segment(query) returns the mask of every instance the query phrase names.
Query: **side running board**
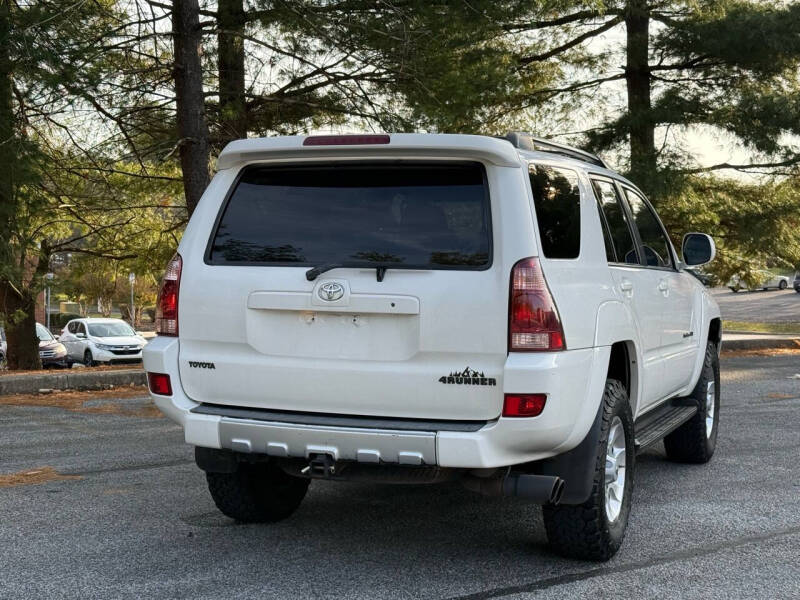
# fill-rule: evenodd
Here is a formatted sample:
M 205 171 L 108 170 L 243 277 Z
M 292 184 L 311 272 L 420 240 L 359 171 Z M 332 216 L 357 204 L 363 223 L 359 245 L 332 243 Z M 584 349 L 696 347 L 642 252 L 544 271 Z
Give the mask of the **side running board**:
M 698 411 L 697 405 L 690 399 L 676 399 L 667 402 L 637 419 L 634 427 L 635 433 L 635 445 L 637 452 L 643 450 L 657 442 L 692 418 Z

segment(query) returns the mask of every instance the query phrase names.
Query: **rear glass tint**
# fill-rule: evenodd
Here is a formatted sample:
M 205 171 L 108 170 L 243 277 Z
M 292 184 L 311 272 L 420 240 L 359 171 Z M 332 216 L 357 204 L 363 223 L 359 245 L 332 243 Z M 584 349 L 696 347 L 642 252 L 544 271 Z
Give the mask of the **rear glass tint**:
M 242 174 L 224 209 L 209 249 L 208 261 L 212 264 L 243 264 L 313 266 L 332 263 L 354 266 L 386 265 L 391 268 L 458 269 L 486 269 L 491 263 L 491 233 L 488 196 L 483 168 L 479 163 L 400 164 L 334 164 L 279 167 L 249 167 Z
M 562 259 L 572 259 L 578 257 L 580 250 L 580 196 L 577 174 L 571 170 L 539 165 L 530 165 L 529 174 L 544 257 Z

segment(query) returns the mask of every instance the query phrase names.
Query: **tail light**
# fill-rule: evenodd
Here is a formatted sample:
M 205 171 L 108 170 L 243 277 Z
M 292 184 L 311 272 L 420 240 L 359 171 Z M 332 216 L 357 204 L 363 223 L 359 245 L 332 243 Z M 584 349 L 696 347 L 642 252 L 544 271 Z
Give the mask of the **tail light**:
M 544 394 L 505 394 L 504 398 L 503 417 L 533 417 L 541 414 L 545 405 L 547 396 Z
M 509 352 L 528 351 L 557 351 L 566 349 L 561 321 L 554 301 L 548 287 L 537 258 L 525 258 L 516 263 L 512 270 L 509 309 L 509 337 L 508 348 Z
M 165 336 L 178 336 L 178 305 L 180 281 L 182 266 L 182 257 L 176 253 L 167 265 L 165 274 L 160 287 L 156 308 L 156 333 Z

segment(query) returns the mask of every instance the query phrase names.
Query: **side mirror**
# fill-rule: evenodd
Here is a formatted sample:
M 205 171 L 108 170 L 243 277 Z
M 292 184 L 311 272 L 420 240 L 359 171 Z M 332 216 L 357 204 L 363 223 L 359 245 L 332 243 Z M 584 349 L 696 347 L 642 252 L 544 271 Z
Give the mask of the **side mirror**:
M 87 338 L 86 337 L 86 334 L 85 334 L 81 332 L 75 334 L 76 338 L 83 339 Z
M 688 266 L 698 266 L 706 264 L 712 261 L 715 256 L 716 250 L 713 239 L 708 235 L 700 233 L 689 233 L 684 236 L 682 244 L 682 253 L 684 263 Z

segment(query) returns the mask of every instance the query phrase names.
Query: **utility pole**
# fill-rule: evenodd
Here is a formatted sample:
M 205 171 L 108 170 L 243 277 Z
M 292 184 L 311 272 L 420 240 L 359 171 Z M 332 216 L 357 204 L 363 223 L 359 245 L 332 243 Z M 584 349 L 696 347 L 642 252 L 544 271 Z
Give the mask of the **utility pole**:
M 135 321 L 134 290 L 134 285 L 136 276 L 134 272 L 129 272 L 130 291 L 131 297 L 129 309 L 130 313 L 131 326 L 135 331 Z
M 47 280 L 45 296 L 46 327 L 49 332 L 51 321 L 51 311 L 50 307 L 51 301 L 51 291 L 50 284 L 55 275 L 51 272 L 49 272 L 45 275 L 45 279 Z

